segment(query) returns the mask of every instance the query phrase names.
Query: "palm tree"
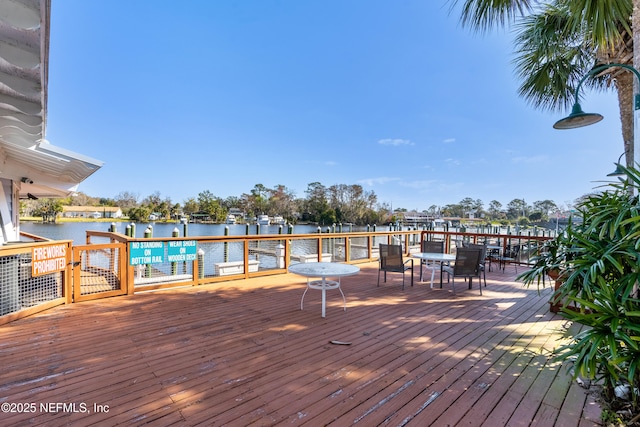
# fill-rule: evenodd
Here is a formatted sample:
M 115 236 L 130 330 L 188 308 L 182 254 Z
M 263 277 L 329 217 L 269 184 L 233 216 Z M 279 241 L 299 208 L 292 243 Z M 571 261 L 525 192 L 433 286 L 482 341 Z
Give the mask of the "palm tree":
M 617 40 L 620 34 L 619 22 L 628 21 L 636 7 L 640 7 L 640 0 L 556 0 L 555 5 L 569 7 L 574 17 L 572 24 L 580 23 L 585 25 L 591 29 L 591 35 L 596 45 L 603 46 Z M 535 13 L 535 6 L 543 7 L 546 1 L 523 0 L 448 0 L 454 6 L 462 2 L 461 20 L 463 25 L 467 25 L 477 30 L 485 31 L 497 26 L 505 26 L 514 22 L 520 18 Z M 630 30 L 628 24 L 625 29 Z
M 552 3 L 535 2 L 530 0 L 464 0 L 461 16 L 462 23 L 478 30 L 485 31 L 493 27 L 516 23 L 516 70 L 522 82 L 518 93 L 536 107 L 550 110 L 570 107 L 574 100 L 575 89 L 581 78 L 597 65 L 616 63 L 633 65 L 633 41 L 631 36 L 630 21 L 633 6 L 631 0 L 604 0 L 595 2 L 587 0 L 557 0 Z M 627 167 L 633 165 L 633 101 L 633 87 L 634 75 L 622 69 L 610 68 L 585 82 L 586 86 L 598 89 L 613 87 L 617 89 Z M 453 6 L 461 0 L 452 0 Z M 634 4 L 640 4 L 640 0 L 633 0 Z
M 590 35 L 591 29 L 586 25 L 573 25 L 574 14 L 567 4 L 546 4 L 541 11 L 522 18 L 516 25 L 516 57 L 515 64 L 517 72 L 522 81 L 519 93 L 537 107 L 555 109 L 570 107 L 574 99 L 573 93 L 580 79 L 590 71 L 594 65 L 617 63 L 632 65 L 633 55 L 631 38 L 624 28 L 625 22 L 619 23 L 620 31 L 620 39 L 613 45 L 598 46 Z M 617 91 L 626 160 L 628 166 L 633 165 L 633 87 L 634 75 L 626 70 L 614 68 L 610 68 L 589 80 L 587 85 L 596 89 L 602 89 L 613 86 Z

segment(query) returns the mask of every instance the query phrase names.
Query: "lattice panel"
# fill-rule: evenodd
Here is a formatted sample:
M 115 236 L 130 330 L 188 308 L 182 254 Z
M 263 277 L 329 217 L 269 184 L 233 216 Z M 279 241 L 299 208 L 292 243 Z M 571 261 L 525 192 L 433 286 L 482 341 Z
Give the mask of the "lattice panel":
M 244 242 L 200 242 L 198 248 L 204 252 L 204 254 L 201 259 L 200 269 L 204 277 L 222 276 L 226 276 L 243 273 Z
M 369 255 L 368 249 L 368 245 L 369 239 L 366 237 L 355 237 L 349 239 L 350 249 L 350 261 L 354 260 L 367 259 Z
M 285 250 L 285 240 L 251 240 L 249 243 L 249 272 L 284 268 L 286 255 Z
M 80 287 L 81 291 L 81 295 L 86 295 L 121 289 L 121 283 L 118 277 L 119 265 L 119 248 L 109 248 L 107 249 L 87 250 L 81 252 L 81 274 L 80 272 L 81 282 Z
M 318 245 L 316 239 L 296 239 L 292 241 L 290 247 L 290 264 L 310 262 L 318 262 Z
M 31 254 L 26 253 L 15 255 L 0 257 L 0 315 L 8 314 L 26 308 L 63 297 L 62 284 L 62 272 L 57 272 L 35 277 L 31 276 Z
M 331 239 L 324 238 L 322 241 L 323 251 L 322 249 L 323 258 L 327 258 L 325 254 L 331 254 L 331 262 L 345 262 L 346 258 L 345 244 L 346 240 L 345 238 L 329 238 Z

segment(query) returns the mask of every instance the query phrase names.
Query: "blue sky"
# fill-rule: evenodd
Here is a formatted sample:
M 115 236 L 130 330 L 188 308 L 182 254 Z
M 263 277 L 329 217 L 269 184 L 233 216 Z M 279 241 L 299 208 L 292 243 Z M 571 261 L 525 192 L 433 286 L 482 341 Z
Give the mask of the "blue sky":
M 106 162 L 105 166 L 81 184 L 78 190 L 95 197 L 114 197 L 125 190 L 143 197 L 156 192 L 178 204 L 207 190 L 222 198 L 249 193 L 257 183 L 272 188 L 281 183 L 303 198 L 309 183 L 360 185 L 376 193 L 379 202 L 411 210 L 456 203 L 466 197 L 505 204 L 516 198 L 531 202 L 548 199 L 564 206 L 598 186 L 623 151 L 618 108 L 615 93 L 587 93 L 582 102 L 585 111 L 602 113 L 606 119 L 594 126 L 568 131 L 553 130 L 552 123 L 569 113 L 538 111 L 517 95 L 510 33 L 504 30 L 482 35 L 460 26 L 457 11 L 450 12 L 445 0 L 322 0 L 203 0 L 197 1 L 65 0 L 52 3 L 47 138 L 51 143 Z

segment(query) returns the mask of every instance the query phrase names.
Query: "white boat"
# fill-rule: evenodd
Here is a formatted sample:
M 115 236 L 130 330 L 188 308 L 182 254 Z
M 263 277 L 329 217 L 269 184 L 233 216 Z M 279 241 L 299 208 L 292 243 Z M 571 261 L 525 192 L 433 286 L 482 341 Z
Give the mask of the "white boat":
M 286 221 L 285 220 L 282 216 L 278 215 L 275 216 L 271 218 L 271 223 L 275 225 L 285 225 Z
M 234 224 L 236 223 L 236 219 L 235 215 L 231 214 L 228 214 L 226 218 L 226 224 Z
M 257 224 L 262 225 L 270 225 L 270 219 L 268 215 L 262 214 L 257 216 Z

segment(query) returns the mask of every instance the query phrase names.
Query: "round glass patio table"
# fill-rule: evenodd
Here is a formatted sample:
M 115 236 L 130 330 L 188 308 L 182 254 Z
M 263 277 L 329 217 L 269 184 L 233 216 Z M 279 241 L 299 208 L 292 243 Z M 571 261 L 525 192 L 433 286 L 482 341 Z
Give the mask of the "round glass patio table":
M 303 308 L 303 303 L 306 292 L 310 289 L 322 290 L 322 318 L 326 317 L 326 291 L 330 289 L 338 289 L 342 295 L 344 303 L 344 310 L 346 310 L 346 299 L 340 287 L 340 278 L 346 276 L 354 275 L 360 272 L 360 268 L 356 266 L 347 264 L 327 262 L 312 262 L 308 263 L 300 263 L 292 265 L 288 268 L 289 272 L 307 277 L 307 287 L 302 295 L 301 304 L 301 311 Z M 318 278 L 322 278 L 319 280 L 309 280 L 309 278 Z M 328 277 L 335 278 L 339 280 L 327 280 Z

